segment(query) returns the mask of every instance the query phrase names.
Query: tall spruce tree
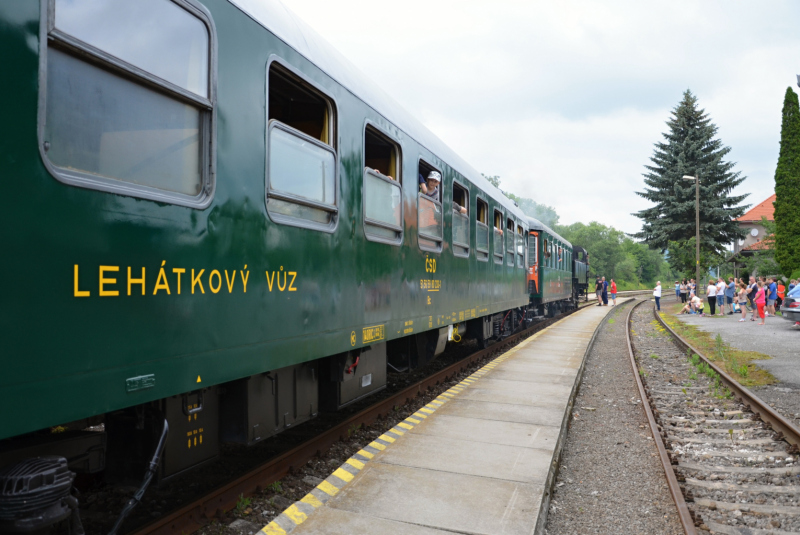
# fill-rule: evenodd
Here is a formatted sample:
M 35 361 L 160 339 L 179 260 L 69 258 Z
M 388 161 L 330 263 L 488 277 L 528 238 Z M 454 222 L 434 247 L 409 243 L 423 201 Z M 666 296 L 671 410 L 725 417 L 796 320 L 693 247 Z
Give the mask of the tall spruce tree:
M 656 143 L 651 165 L 645 165 L 648 172 L 644 174 L 645 192 L 635 192 L 656 205 L 633 214 L 643 220 L 642 230 L 632 236 L 642 240 L 651 247 L 663 251 L 667 250 L 670 242 L 684 242 L 695 236 L 695 182 L 682 179 L 683 175 L 700 176 L 700 221 L 701 251 L 710 254 L 722 254 L 726 245 L 745 235 L 734 219 L 743 214 L 749 205 L 738 206 L 747 196 L 730 196 L 731 191 L 746 178 L 733 171 L 735 163 L 722 161 L 731 150 L 714 137 L 718 130 L 704 110 L 698 109 L 697 98 L 687 89 L 681 101 L 672 112 L 672 116 L 667 122 L 670 131 L 663 134 L 665 141 Z
M 775 176 L 775 187 L 776 199 L 774 203 L 775 235 L 774 257 L 784 275 L 789 275 L 800 266 L 800 107 L 797 94 L 789 87 L 786 91 L 783 105 L 780 150 Z

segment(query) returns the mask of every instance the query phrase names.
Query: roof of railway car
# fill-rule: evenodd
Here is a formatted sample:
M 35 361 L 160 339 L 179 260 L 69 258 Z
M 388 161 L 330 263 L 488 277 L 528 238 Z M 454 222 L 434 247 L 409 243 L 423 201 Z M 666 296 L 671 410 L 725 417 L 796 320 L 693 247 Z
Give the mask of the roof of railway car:
M 286 43 L 357 97 L 366 103 L 419 143 L 424 146 L 473 183 L 492 196 L 521 219 L 526 219 L 525 214 L 497 188 L 458 155 L 341 54 L 279 0 L 228 0 L 235 6 Z
M 542 223 L 538 220 L 529 216 L 525 216 L 531 230 L 543 230 L 559 240 L 569 247 L 573 247 L 572 244 L 547 226 Z

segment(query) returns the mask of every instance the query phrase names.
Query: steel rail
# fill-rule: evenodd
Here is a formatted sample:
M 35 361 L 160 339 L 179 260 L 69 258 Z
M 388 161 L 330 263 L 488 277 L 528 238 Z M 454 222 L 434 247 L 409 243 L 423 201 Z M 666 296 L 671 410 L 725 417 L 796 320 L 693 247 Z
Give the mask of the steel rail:
M 135 535 L 155 534 L 166 535 L 192 533 L 209 524 L 219 511 L 233 509 L 241 495 L 250 496 L 260 491 L 330 448 L 335 443 L 346 438 L 349 430 L 355 425 L 369 424 L 394 411 L 395 407 L 403 405 L 437 385 L 451 378 L 478 360 L 500 353 L 513 344 L 545 328 L 559 320 L 591 304 L 585 304 L 571 311 L 543 321 L 475 353 L 392 395 L 277 457 L 270 460 L 235 480 L 220 487 L 191 503 L 154 522 L 136 529 Z
M 714 363 L 667 324 L 654 308 L 654 316 L 659 322 L 674 338 L 684 350 L 690 350 L 695 354 L 717 373 L 727 388 L 733 392 L 736 398 L 741 402 L 770 428 L 778 434 L 778 439 L 783 439 L 791 445 L 789 452 L 797 452 L 800 447 L 800 429 L 778 413 L 751 391 L 739 383 L 732 377 Z
M 636 308 L 649 301 L 643 300 L 636 304 L 629 310 L 626 321 L 626 336 L 630 361 L 637 386 L 653 439 L 655 443 L 665 474 L 670 492 L 675 503 L 681 524 L 686 535 L 696 535 L 695 524 L 690 511 L 684 499 L 683 493 L 673 469 L 670 457 L 667 453 L 659 428 L 649 403 L 649 398 L 646 392 L 641 378 L 639 374 L 634 352 L 634 347 L 631 335 L 631 319 Z

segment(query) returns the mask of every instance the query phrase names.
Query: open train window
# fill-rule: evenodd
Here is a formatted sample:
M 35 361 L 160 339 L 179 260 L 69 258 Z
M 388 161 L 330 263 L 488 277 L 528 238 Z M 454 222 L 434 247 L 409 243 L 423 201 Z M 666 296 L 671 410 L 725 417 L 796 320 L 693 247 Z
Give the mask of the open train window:
M 443 211 L 441 202 L 442 178 L 441 171 L 420 159 L 418 167 L 418 174 L 420 190 L 418 197 L 418 231 L 420 249 L 436 252 L 440 252 L 442 248 L 443 234 Z
M 338 213 L 337 202 L 337 155 L 331 142 L 334 138 L 334 108 L 331 99 L 296 73 L 274 59 L 268 66 L 268 121 L 267 210 L 273 220 L 280 223 L 332 232 L 335 227 Z
M 524 240 L 523 229 L 521 225 L 517 225 L 516 230 L 516 241 L 517 263 L 517 268 L 524 268 Z
M 552 267 L 551 243 L 551 241 L 544 237 L 543 244 L 543 250 L 542 252 L 544 260 L 544 267 Z
M 514 231 L 515 227 L 513 219 L 508 218 L 506 221 L 506 263 L 510 266 L 514 266 L 515 242 L 515 233 Z
M 476 256 L 478 260 L 487 261 L 489 257 L 489 237 L 488 214 L 489 208 L 487 203 L 479 197 L 477 199 L 476 224 Z
M 502 264 L 503 258 L 503 214 L 498 210 L 494 210 L 493 235 L 493 254 L 495 263 Z
M 272 62 L 269 67 L 268 82 L 268 119 L 278 121 L 309 137 L 322 143 L 331 146 L 332 133 L 331 125 L 332 107 L 329 99 L 318 90 L 287 68 L 277 62 Z
M 469 226 L 470 228 L 469 211 L 470 200 L 468 190 L 454 181 L 452 188 L 452 234 L 453 252 L 455 256 L 469 257 Z
M 213 23 L 206 9 L 191 0 L 107 0 L 100 3 L 50 0 L 41 21 L 47 31 L 46 46 L 41 54 L 40 89 L 44 103 L 39 112 L 39 138 L 43 161 L 58 180 L 76 186 L 202 209 L 210 204 L 214 192 L 216 79 L 215 34 Z
M 364 187 L 363 202 L 364 226 L 367 239 L 392 244 L 401 244 L 403 235 L 402 190 L 400 178 L 400 150 L 398 144 L 371 125 L 366 125 L 364 136 Z

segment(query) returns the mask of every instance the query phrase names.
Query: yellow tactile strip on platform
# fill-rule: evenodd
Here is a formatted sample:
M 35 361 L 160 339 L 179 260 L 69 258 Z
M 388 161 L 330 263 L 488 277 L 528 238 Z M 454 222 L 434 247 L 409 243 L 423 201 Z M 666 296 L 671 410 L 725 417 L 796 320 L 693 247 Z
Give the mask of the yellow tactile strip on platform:
M 443 393 L 429 403 L 366 446 L 349 459 L 307 495 L 288 508 L 260 531 L 269 535 L 287 535 L 297 526 L 305 521 L 312 512 L 324 504 L 354 478 L 375 455 L 402 437 L 405 433 L 424 420 L 447 402 L 512 355 L 520 348 L 537 337 L 542 330 L 495 359 Z

